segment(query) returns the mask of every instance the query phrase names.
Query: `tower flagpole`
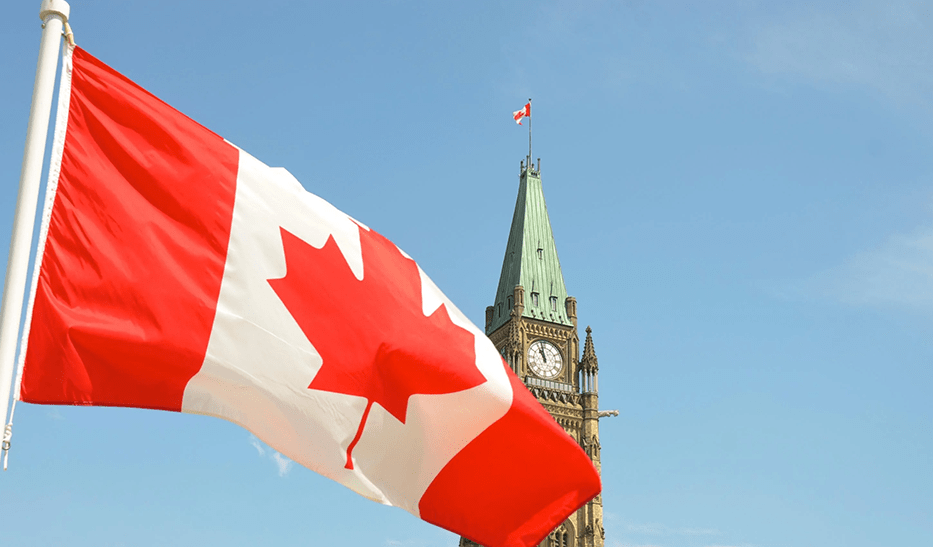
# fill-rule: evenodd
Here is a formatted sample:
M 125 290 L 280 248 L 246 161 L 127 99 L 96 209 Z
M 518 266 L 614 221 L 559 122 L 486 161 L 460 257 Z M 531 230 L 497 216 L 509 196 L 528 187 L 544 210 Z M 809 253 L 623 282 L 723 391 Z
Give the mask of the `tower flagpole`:
M 532 126 L 531 111 L 530 107 L 532 100 L 530 97 L 528 100 L 529 109 L 528 110 L 528 115 L 529 143 L 528 166 L 530 170 L 532 163 Z

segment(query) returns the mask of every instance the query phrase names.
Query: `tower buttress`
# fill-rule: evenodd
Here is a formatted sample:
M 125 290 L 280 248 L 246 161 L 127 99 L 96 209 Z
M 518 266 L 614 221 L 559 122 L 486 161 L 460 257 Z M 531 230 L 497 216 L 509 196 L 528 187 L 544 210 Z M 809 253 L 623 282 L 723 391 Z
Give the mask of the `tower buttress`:
M 601 475 L 601 464 L 599 432 L 598 378 L 598 362 L 592 337 L 592 329 L 587 325 L 583 355 L 579 364 L 580 373 L 582 377 L 581 384 L 583 388 L 582 400 L 583 406 L 583 429 L 580 441 L 582 447 L 592 461 L 597 470 Z M 585 539 L 584 546 L 601 547 L 604 543 L 602 499 L 601 493 L 585 505 L 587 526 L 585 530 Z

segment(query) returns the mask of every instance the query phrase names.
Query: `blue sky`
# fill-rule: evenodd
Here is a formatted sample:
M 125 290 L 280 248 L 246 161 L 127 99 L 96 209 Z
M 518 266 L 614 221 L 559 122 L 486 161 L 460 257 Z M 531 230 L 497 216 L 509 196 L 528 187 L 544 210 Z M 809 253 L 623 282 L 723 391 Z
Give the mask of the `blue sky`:
M 260 159 L 289 169 L 306 187 L 397 242 L 478 325 L 494 297 L 528 135 L 509 115 L 533 97 L 534 141 L 568 292 L 578 298 L 581 323 L 592 325 L 600 364 L 601 407 L 622 412 L 602 425 L 605 525 L 609 547 L 870 546 L 933 544 L 933 183 L 933 17 L 926 5 L 910 2 L 469 2 L 73 2 L 72 21 L 78 44 L 168 102 Z M 455 546 L 457 538 L 396 509 L 382 507 L 289 462 L 236 426 L 216 419 L 151 411 L 20 405 L 17 411 L 11 469 L 0 475 L 0 513 L 5 545 L 181 545 L 332 544 L 418 547 Z M 6 254 L 39 42 L 38 1 L 9 2 L 0 21 L 3 77 L 0 81 L 0 241 Z

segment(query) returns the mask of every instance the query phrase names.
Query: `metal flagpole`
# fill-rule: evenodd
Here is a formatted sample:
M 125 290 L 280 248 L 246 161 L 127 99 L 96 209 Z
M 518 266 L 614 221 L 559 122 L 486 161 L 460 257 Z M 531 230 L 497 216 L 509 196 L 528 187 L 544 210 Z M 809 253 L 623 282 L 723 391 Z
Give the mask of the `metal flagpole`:
M 39 15 L 43 23 L 38 62 L 30 112 L 16 208 L 12 230 L 0 319 L 0 419 L 7 424 L 7 415 L 13 379 L 15 355 L 25 293 L 28 264 L 38 200 L 41 173 L 45 150 L 56 74 L 63 30 L 70 13 L 70 6 L 65 0 L 42 0 Z M 4 432 L 2 447 L 4 453 L 9 447 L 11 428 L 8 424 Z
M 529 144 L 528 165 L 530 170 L 532 163 L 532 122 L 530 108 L 531 103 L 532 99 L 529 97 L 528 104 L 528 119 L 529 127 L 528 125 L 529 131 Z

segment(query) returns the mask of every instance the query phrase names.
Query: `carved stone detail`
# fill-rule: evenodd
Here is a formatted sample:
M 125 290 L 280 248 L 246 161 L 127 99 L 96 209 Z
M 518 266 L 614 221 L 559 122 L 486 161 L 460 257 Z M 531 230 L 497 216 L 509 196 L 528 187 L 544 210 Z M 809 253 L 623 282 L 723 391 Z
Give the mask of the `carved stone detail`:
M 572 328 L 560 326 L 553 326 L 530 321 L 526 321 L 527 333 L 532 336 L 549 338 L 556 341 L 565 342 L 574 336 Z
M 534 386 L 526 386 L 546 408 L 550 408 L 546 401 L 552 401 L 556 403 L 563 403 L 575 405 L 579 405 L 581 400 L 580 394 L 556 389 L 549 389 L 544 387 Z M 582 410 L 580 415 L 582 416 Z
M 550 413 L 553 415 L 561 415 L 579 420 L 581 420 L 583 416 L 583 411 L 578 409 L 554 405 L 542 402 L 542 406 Z

